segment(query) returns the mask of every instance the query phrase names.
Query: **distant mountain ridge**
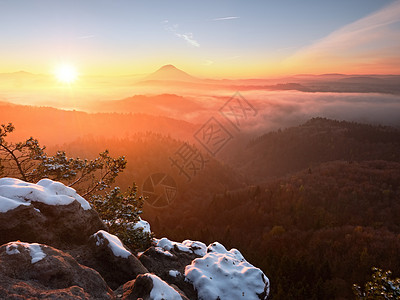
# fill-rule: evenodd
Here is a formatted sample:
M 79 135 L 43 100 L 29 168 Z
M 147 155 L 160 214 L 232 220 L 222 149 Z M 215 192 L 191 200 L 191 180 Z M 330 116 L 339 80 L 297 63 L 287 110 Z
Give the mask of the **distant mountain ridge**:
M 195 77 L 179 69 L 172 65 L 166 65 L 144 78 L 134 85 L 145 86 L 197 89 L 238 90 L 242 91 L 255 90 L 265 90 L 269 91 L 280 90 L 295 90 L 303 92 L 312 92 L 365 93 L 375 93 L 400 94 L 400 76 L 392 75 L 370 75 L 366 76 L 358 75 L 333 74 L 311 75 L 304 74 L 285 77 L 277 79 L 203 79 Z
M 163 88 L 163 92 L 173 93 L 177 93 L 176 89 L 203 90 L 249 91 L 256 90 L 264 91 L 287 90 L 292 90 L 304 92 L 325 92 L 348 93 L 367 93 L 400 94 L 400 75 L 376 75 L 372 74 L 366 75 L 353 74 L 349 75 L 332 73 L 319 75 L 305 74 L 300 74 L 277 78 L 229 79 L 199 78 L 188 73 L 171 64 L 163 66 L 154 72 L 144 77 L 143 75 L 110 77 L 108 83 L 104 76 L 91 76 L 82 74 L 80 82 L 95 84 L 115 86 L 115 80 L 120 80 L 120 84 L 127 85 L 142 88 L 155 88 L 159 87 Z M 23 71 L 9 73 L 0 73 L 0 88 L 7 88 L 11 87 L 19 90 L 23 87 L 28 86 L 34 86 L 35 88 L 42 85 L 48 88 L 54 86 L 54 77 L 50 74 L 36 74 Z

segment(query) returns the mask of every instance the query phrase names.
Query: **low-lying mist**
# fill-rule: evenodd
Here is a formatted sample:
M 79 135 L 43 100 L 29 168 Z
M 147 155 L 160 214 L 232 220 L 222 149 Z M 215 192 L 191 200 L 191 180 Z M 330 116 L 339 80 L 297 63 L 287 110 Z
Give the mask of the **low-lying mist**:
M 396 127 L 400 127 L 400 97 L 395 95 L 371 94 L 347 93 L 313 93 L 291 92 L 271 92 L 267 93 L 251 92 L 243 93 L 243 95 L 258 111 L 257 117 L 247 119 L 246 123 L 248 130 L 263 132 L 291 126 L 298 125 L 313 117 L 324 117 L 332 119 L 351 121 L 363 123 L 386 125 Z
M 247 140 L 274 130 L 299 125 L 314 117 L 324 117 L 332 119 L 358 122 L 363 123 L 387 125 L 400 128 L 400 95 L 369 93 L 352 93 L 281 91 L 237 91 L 229 90 L 193 91 L 181 90 L 175 93 L 149 93 L 141 94 L 136 89 L 129 91 L 125 90 L 126 97 L 94 101 L 86 101 L 78 95 L 71 95 L 72 103 L 80 104 L 73 108 L 87 113 L 70 112 L 66 113 L 59 111 L 42 108 L 20 110 L 20 109 L 2 106 L 0 113 L 3 123 L 14 122 L 20 134 L 42 138 L 49 144 L 67 142 L 86 135 L 97 136 L 106 136 L 110 133 L 116 137 L 129 137 L 130 133 L 141 131 L 151 131 L 163 134 L 170 134 L 175 138 L 194 142 L 193 134 L 212 117 L 218 121 L 235 136 L 241 135 Z M 52 102 L 45 105 L 62 109 L 67 103 L 55 93 Z M 148 115 L 145 123 L 136 121 L 143 118 L 131 117 L 139 114 Z M 182 127 L 175 124 L 177 119 L 191 125 Z M 3 97 L 3 100 L 13 102 L 13 98 Z M 26 105 L 30 97 L 26 96 Z

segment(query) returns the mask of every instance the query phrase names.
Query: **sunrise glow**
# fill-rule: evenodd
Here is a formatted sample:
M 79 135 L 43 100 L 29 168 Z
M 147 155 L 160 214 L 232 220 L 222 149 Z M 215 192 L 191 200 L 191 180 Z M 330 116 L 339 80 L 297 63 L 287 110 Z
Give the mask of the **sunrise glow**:
M 58 66 L 57 66 L 54 72 L 54 74 L 57 80 L 61 83 L 66 84 L 70 84 L 74 83 L 77 79 L 78 77 L 78 73 L 76 69 L 73 65 L 67 64 L 63 64 Z
M 9 2 L 1 8 L 5 16 L 0 21 L 1 28 L 7 28 L 7 33 L 2 36 L 2 41 L 13 40 L 2 44 L 2 53 L 0 61 L 0 73 L 18 70 L 34 73 L 43 73 L 42 67 L 62 58 L 66 58 L 85 70 L 85 74 L 107 76 L 148 74 L 165 64 L 173 64 L 201 78 L 241 78 L 264 77 L 310 73 L 315 74 L 335 73 L 350 74 L 397 74 L 399 69 L 400 1 L 387 0 L 377 1 L 355 1 L 323 2 L 314 1 L 313 5 L 302 5 L 297 2 L 269 5 L 264 1 L 257 1 L 249 5 L 245 2 L 234 1 L 228 5 L 224 2 L 211 3 L 211 7 L 203 3 L 186 4 L 178 10 L 173 9 L 178 1 L 164 2 L 159 0 L 154 3 L 122 1 L 108 4 L 91 1 L 74 4 L 46 0 L 37 5 L 27 1 L 24 9 L 13 1 Z M 70 84 L 77 80 L 76 70 L 70 66 L 58 71 L 56 77 L 59 82 Z M 20 46 L 35 40 L 29 46 L 29 55 L 25 55 Z M 15 17 L 25 22 L 11 27 Z M 25 24 L 34 24 L 31 30 L 27 30 Z M 154 6 L 158 7 L 157 12 L 149 14 Z

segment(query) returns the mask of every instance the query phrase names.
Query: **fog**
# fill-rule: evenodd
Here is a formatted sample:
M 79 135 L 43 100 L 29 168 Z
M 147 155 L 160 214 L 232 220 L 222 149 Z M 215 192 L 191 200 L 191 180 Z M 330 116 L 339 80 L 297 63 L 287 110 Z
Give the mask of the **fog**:
M 199 128 L 212 117 L 216 119 L 233 134 L 243 134 L 253 137 L 270 131 L 299 125 L 314 117 L 324 117 L 332 119 L 393 126 L 400 129 L 400 95 L 393 92 L 398 78 L 392 78 L 389 85 L 386 78 L 355 78 L 362 82 L 361 89 L 369 87 L 368 82 L 379 83 L 381 88 L 388 87 L 383 93 L 329 92 L 308 92 L 289 90 L 270 91 L 265 89 L 262 83 L 250 90 L 245 81 L 235 85 L 230 82 L 223 86 L 193 83 L 189 84 L 171 83 L 167 81 L 162 84 L 136 85 L 137 77 L 110 78 L 82 78 L 81 82 L 71 87 L 54 86 L 49 78 L 17 73 L 3 76 L 0 100 L 21 105 L 47 106 L 62 109 L 81 111 L 89 113 L 110 113 L 125 114 L 123 118 L 114 117 L 116 123 L 106 125 L 112 130 L 128 136 L 133 127 L 123 125 L 123 121 L 135 125 L 134 120 L 128 122 L 129 114 L 143 114 L 154 116 L 153 124 L 162 123 L 158 117 L 166 117 L 191 123 L 195 128 Z M 104 117 L 95 114 L 90 133 L 88 126 L 73 133 L 69 140 L 76 138 L 83 134 L 104 135 L 104 125 L 101 121 Z M 313 87 L 334 89 L 339 87 L 327 80 L 326 76 L 321 76 L 325 81 L 317 87 L 315 79 L 303 84 Z M 42 116 L 38 119 L 33 116 L 21 116 L 16 120 L 8 120 L 15 123 L 20 127 L 24 127 L 24 121 L 33 118 L 36 122 L 45 124 L 46 120 Z M 189 131 L 183 136 L 177 136 L 174 129 L 173 136 L 183 139 L 193 134 Z M 10 113 L 4 110 L 1 114 L 6 122 Z M 339 88 L 348 89 L 349 85 L 340 84 Z M 229 113 L 235 113 L 235 119 L 229 119 Z M 151 126 L 145 126 L 146 130 L 156 130 Z M 157 132 L 166 133 L 165 126 Z M 291 79 L 282 79 L 281 82 L 290 82 Z M 242 104 L 247 111 L 245 116 L 242 109 Z M 76 128 L 71 122 L 67 127 Z M 53 128 L 54 136 L 59 128 Z M 75 120 L 80 117 L 75 116 L 70 120 Z M 220 113 L 224 106 L 225 114 Z M 32 124 L 27 129 L 31 130 Z
M 246 119 L 246 130 L 257 131 L 268 131 L 300 124 L 309 119 L 315 117 L 324 117 L 333 119 L 350 121 L 373 124 L 379 124 L 392 126 L 400 128 L 400 97 L 395 95 L 373 94 L 343 93 L 313 93 L 291 92 L 270 92 L 266 93 L 252 92 L 247 92 L 242 94 L 259 112 L 255 117 Z

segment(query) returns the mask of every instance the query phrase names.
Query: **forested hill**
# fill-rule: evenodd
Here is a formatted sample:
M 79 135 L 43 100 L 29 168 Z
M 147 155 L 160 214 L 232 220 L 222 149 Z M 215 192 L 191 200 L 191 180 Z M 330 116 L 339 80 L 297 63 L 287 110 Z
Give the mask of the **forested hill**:
M 197 239 L 210 240 L 221 240 L 227 245 L 241 248 L 251 262 L 258 265 L 271 278 L 271 299 L 353 299 L 352 284 L 361 284 L 369 278 L 373 266 L 393 271 L 395 276 L 399 276 L 400 264 L 400 223 L 398 217 L 400 213 L 400 163 L 383 161 L 349 162 L 338 161 L 321 164 L 310 171 L 304 170 L 266 184 L 214 195 L 213 201 L 205 209 L 192 212 L 190 223 L 198 226 L 188 227 L 189 221 L 184 218 L 180 219 L 180 223 L 166 224 L 162 222 L 163 228 L 157 228 L 164 234 L 179 239 L 191 235 Z
M 96 137 L 100 138 L 109 137 L 114 137 L 125 138 L 139 132 L 145 132 L 149 131 L 181 139 L 192 137 L 197 125 L 188 122 L 167 117 L 138 113 L 88 113 L 80 111 L 72 111 L 57 109 L 49 107 L 38 107 L 12 104 L 0 102 L 0 119 L 3 124 L 12 123 L 17 128 L 10 138 L 15 141 L 19 141 L 32 136 L 36 138 L 43 144 L 49 146 L 72 142 L 78 138 L 91 137 Z
M 400 269 L 400 244 L 399 240 L 400 228 L 398 217 L 400 213 L 400 131 L 394 128 L 315 118 L 302 125 L 266 134 L 250 142 L 245 150 L 238 154 L 234 160 L 237 169 L 258 182 L 244 189 L 228 190 L 223 193 L 213 195 L 213 199 L 208 206 L 191 212 L 190 218 L 175 218 L 174 222 L 168 222 L 160 217 L 156 228 L 157 232 L 179 240 L 189 235 L 202 240 L 220 240 L 228 245 L 241 248 L 252 262 L 260 266 L 271 279 L 271 299 L 353 299 L 352 284 L 366 282 L 373 266 L 394 271 L 397 277 Z
M 313 118 L 302 125 L 272 132 L 263 135 L 251 141 L 244 150 L 238 153 L 231 162 L 244 173 L 255 181 L 260 182 L 272 176 L 280 176 L 307 168 L 311 168 L 323 162 L 339 160 L 352 161 L 377 160 L 400 161 L 400 130 L 391 127 L 379 126 L 332 120 L 323 118 Z

